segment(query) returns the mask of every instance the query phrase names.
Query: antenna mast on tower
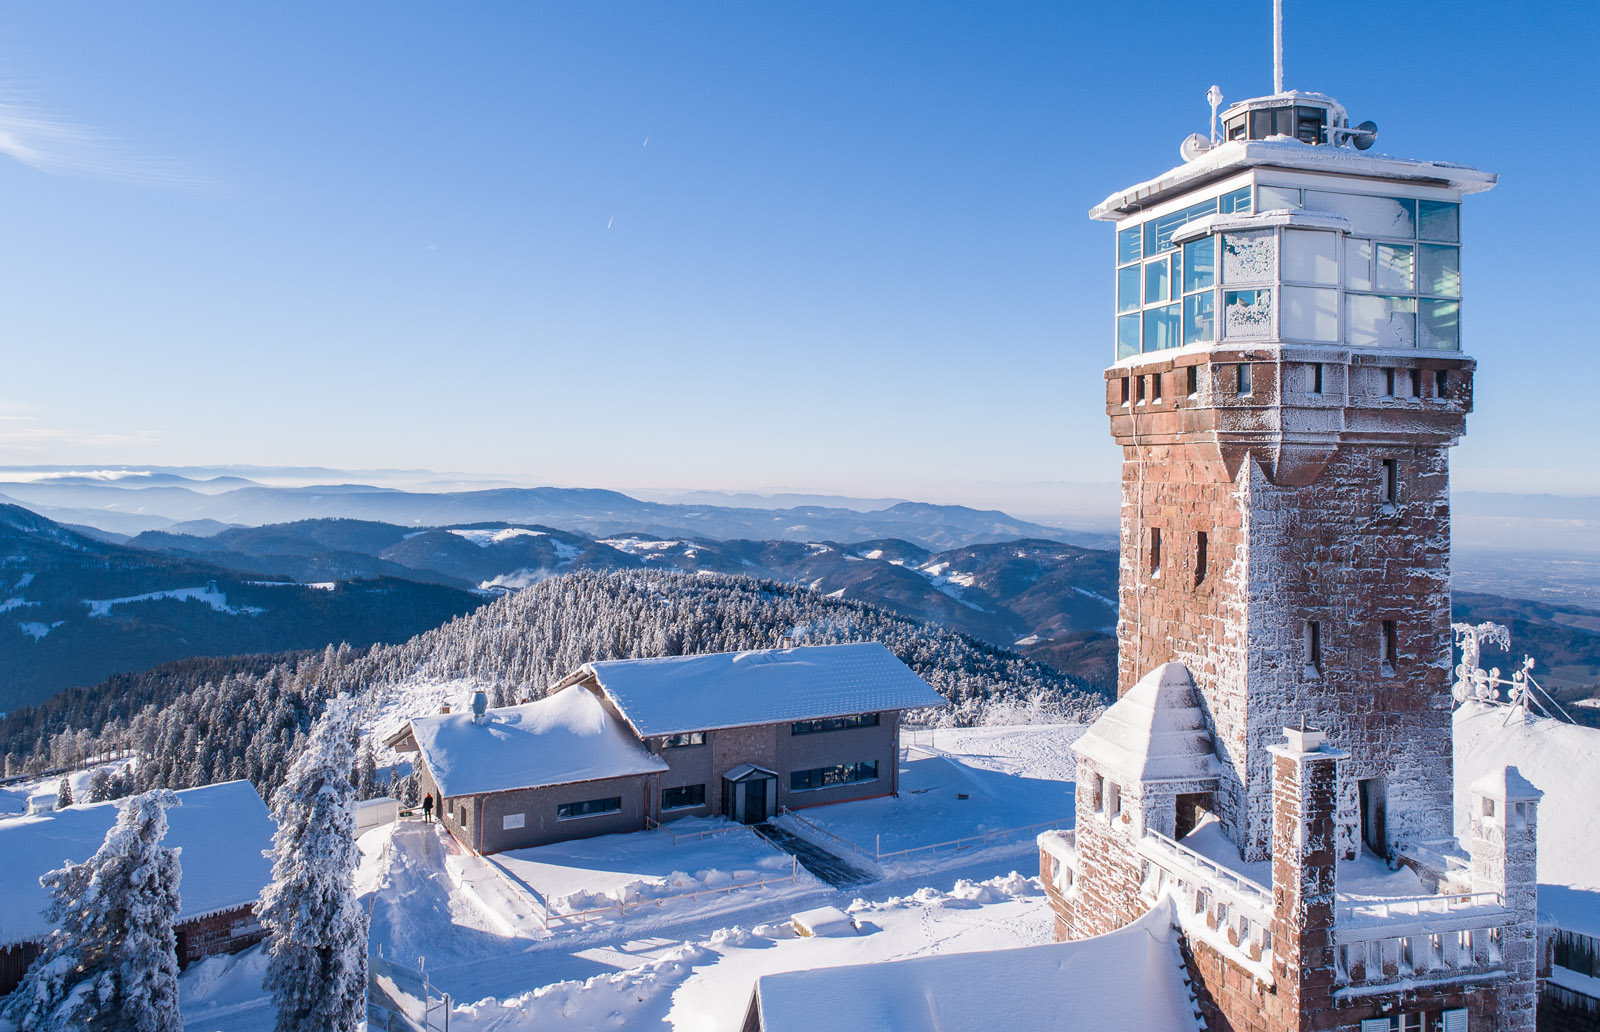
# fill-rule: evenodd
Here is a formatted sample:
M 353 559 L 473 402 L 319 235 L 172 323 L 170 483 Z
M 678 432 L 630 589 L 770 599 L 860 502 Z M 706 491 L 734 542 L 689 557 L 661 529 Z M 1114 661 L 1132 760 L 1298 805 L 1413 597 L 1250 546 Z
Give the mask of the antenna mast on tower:
M 1274 94 L 1280 94 L 1284 92 L 1283 79 L 1282 5 L 1282 0 L 1273 0 L 1274 20 L 1273 24 L 1274 42 Z

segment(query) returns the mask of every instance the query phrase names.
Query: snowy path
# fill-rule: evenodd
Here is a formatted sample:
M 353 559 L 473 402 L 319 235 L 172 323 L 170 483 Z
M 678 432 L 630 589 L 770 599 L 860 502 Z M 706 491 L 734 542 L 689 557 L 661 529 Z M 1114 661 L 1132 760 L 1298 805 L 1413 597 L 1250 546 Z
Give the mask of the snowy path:
M 867 884 L 876 879 L 876 874 L 865 870 L 828 851 L 819 845 L 768 823 L 756 826 L 754 830 L 777 848 L 795 857 L 808 872 L 835 889 L 850 888 Z

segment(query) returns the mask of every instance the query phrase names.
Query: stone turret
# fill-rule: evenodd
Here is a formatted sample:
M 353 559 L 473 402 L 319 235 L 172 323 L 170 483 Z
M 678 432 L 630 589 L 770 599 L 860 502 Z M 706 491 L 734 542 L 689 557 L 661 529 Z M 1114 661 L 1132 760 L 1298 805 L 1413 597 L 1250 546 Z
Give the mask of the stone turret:
M 1503 927 L 1499 946 L 1501 963 L 1512 975 L 1511 981 L 1499 991 L 1500 1029 L 1504 1032 L 1533 1032 L 1536 1017 L 1538 946 L 1537 922 L 1538 892 L 1536 861 L 1538 803 L 1543 793 L 1529 783 L 1513 765 L 1472 783 L 1469 847 L 1474 891 L 1500 893 L 1513 919 Z

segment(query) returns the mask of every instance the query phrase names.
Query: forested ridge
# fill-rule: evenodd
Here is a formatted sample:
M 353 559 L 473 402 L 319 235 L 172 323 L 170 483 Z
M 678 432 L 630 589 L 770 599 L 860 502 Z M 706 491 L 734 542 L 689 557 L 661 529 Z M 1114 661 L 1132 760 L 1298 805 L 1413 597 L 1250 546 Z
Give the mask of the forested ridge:
M 36 771 L 94 753 L 132 750 L 140 757 L 134 788 L 182 788 L 245 777 L 267 796 L 281 783 L 314 718 L 329 697 L 347 692 L 370 714 L 399 683 L 471 679 L 493 691 L 497 704 L 535 694 L 582 663 L 600 659 L 685 654 L 772 647 L 786 633 L 805 643 L 880 640 L 954 704 L 940 719 L 972 724 L 1001 708 L 1037 719 L 1088 719 L 1100 712 L 1104 698 L 1052 668 L 949 630 L 866 604 L 823 597 L 803 588 L 737 577 L 642 571 L 576 573 L 546 580 L 397 645 L 377 645 L 364 652 L 331 646 L 321 652 L 209 661 L 211 666 L 181 663 L 118 678 L 97 690 L 75 691 L 0 721 L 0 742 L 8 773 Z

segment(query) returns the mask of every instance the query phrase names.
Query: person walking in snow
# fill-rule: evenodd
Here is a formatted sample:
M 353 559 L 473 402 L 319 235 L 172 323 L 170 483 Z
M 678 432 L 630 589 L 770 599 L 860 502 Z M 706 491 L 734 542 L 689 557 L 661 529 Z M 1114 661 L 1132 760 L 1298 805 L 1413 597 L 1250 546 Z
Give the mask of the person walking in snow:
M 425 822 L 431 822 L 433 813 L 434 803 L 432 795 L 429 794 L 424 797 L 423 806 L 423 810 Z

